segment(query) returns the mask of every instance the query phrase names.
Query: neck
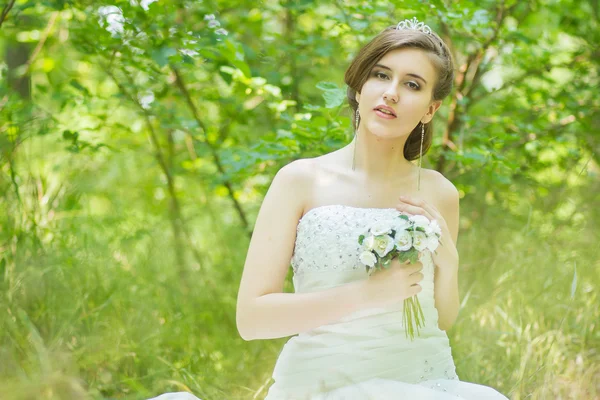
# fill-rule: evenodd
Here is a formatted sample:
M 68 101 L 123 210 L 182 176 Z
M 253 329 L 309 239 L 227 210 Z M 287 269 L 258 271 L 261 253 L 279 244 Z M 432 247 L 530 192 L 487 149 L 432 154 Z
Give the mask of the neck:
M 408 136 L 389 139 L 384 139 L 359 129 L 355 139 L 346 147 L 350 154 L 350 161 L 348 165 L 352 168 L 352 160 L 355 153 L 355 169 L 354 173 L 361 175 L 365 182 L 381 182 L 416 181 L 418 167 L 414 164 L 406 159 L 403 154 L 404 146 Z

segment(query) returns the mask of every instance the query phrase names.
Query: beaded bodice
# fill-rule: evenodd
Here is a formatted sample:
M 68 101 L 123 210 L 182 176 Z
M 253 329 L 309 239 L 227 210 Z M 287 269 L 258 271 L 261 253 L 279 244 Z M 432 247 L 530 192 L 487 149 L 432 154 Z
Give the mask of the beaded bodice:
M 294 274 L 293 283 L 296 292 L 309 292 L 329 288 L 360 279 L 366 279 L 368 275 L 364 266 L 359 259 L 361 249 L 358 238 L 371 224 L 396 219 L 401 213 L 395 208 L 361 208 L 342 205 L 326 205 L 314 208 L 308 211 L 300 220 L 297 227 L 296 241 L 291 263 Z M 424 279 L 422 283 L 423 289 L 433 289 L 433 265 L 429 252 L 424 252 L 422 258 Z

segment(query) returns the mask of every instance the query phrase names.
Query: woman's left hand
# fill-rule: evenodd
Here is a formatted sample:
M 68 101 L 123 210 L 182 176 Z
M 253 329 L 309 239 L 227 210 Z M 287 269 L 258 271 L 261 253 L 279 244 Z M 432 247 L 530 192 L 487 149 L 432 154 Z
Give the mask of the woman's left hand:
M 436 252 L 432 252 L 432 257 L 435 264 L 441 269 L 447 270 L 450 269 L 458 269 L 459 258 L 457 249 L 449 231 L 446 221 L 438 210 L 434 206 L 423 200 L 406 196 L 401 196 L 396 208 L 403 213 L 409 215 L 423 215 L 431 221 L 436 220 L 442 232 L 440 240 L 440 245 L 436 250 Z

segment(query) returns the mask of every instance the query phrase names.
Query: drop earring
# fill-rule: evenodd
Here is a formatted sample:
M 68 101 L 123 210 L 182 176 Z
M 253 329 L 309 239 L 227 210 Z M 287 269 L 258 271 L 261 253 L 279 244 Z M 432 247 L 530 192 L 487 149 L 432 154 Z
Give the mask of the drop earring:
M 421 138 L 420 153 L 419 160 L 418 179 L 418 190 L 420 190 L 420 178 L 422 159 L 422 153 L 424 138 L 424 125 L 421 121 L 422 130 L 421 128 Z
M 359 123 L 359 117 L 358 104 L 357 107 L 355 115 L 355 131 L 354 150 L 353 159 L 352 168 L 353 172 L 355 169 L 355 161 L 356 149 L 357 135 Z

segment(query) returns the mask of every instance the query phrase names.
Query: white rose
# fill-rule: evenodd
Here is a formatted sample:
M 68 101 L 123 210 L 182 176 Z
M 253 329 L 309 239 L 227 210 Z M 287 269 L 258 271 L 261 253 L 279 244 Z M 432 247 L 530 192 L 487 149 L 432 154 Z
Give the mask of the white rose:
M 411 233 L 409 231 L 403 230 L 398 232 L 397 231 L 395 238 L 394 237 L 396 247 L 398 251 L 405 251 L 409 250 L 412 246 L 413 242 Z
M 437 235 L 441 236 L 442 233 L 441 228 L 437 222 L 436 220 L 432 220 L 429 226 L 431 233 L 437 234 Z
M 375 237 L 375 245 L 374 249 L 380 257 L 383 257 L 389 253 L 394 247 L 394 242 L 392 237 L 388 235 L 384 235 Z
M 413 245 L 417 251 L 422 251 L 426 249 L 427 247 L 427 235 L 424 233 L 420 231 L 417 231 L 413 232 Z
M 359 256 L 360 261 L 365 265 L 372 267 L 374 266 L 377 260 L 374 254 L 370 251 L 367 250 L 362 252 Z
M 439 241 L 437 237 L 438 236 L 432 235 L 428 237 L 426 243 L 427 243 L 426 246 L 432 252 L 436 250 L 439 244 Z
M 409 220 L 412 221 L 415 227 L 420 227 L 424 229 L 425 229 L 429 226 L 430 222 L 430 220 L 426 217 L 422 215 L 413 215 L 409 217 Z
M 376 223 L 370 228 L 370 233 L 376 236 L 378 236 L 391 233 L 391 228 L 389 224 L 381 223 Z
M 401 218 L 397 218 L 399 219 L 394 223 L 394 229 L 397 231 L 401 231 L 411 226 L 411 223 L 407 220 Z
M 375 236 L 371 235 L 370 234 L 363 242 L 363 244 L 367 250 L 373 250 L 375 245 Z

